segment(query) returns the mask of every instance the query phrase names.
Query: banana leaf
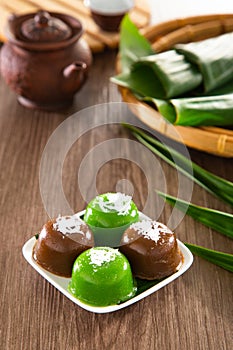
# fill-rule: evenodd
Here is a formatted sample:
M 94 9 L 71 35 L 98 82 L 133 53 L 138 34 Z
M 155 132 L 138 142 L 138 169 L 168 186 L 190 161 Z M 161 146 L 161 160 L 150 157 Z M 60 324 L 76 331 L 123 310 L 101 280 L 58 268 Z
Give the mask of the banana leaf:
M 163 100 L 163 91 L 160 85 L 159 80 L 154 80 L 153 72 L 151 67 L 145 65 L 139 67 L 130 72 L 124 73 L 110 78 L 111 82 L 123 87 L 130 89 L 137 99 L 147 102 L 152 102 L 158 110 L 162 116 L 166 119 L 171 123 L 174 124 L 176 120 L 176 112 L 174 107 L 169 101 Z M 150 96 L 154 94 L 155 89 L 157 92 L 157 98 Z
M 155 77 L 155 57 L 165 54 L 165 58 L 168 53 L 159 54 L 155 55 L 148 42 L 139 32 L 127 15 L 122 21 L 120 41 L 120 51 L 122 74 L 111 78 L 111 81 L 117 84 L 128 88 L 138 97 L 154 104 L 164 118 L 177 125 L 192 126 L 210 125 L 217 126 L 226 126 L 233 125 L 233 79 L 230 73 L 233 68 L 233 64 L 226 63 L 226 70 L 228 73 L 229 82 L 221 85 L 225 78 L 223 78 L 225 69 L 219 62 L 220 68 L 216 70 L 220 77 L 218 81 L 210 86 L 215 89 L 212 92 L 203 94 L 201 90 L 201 85 L 179 98 L 174 98 L 166 101 L 165 97 L 182 93 L 183 88 L 192 81 L 190 72 L 179 81 L 178 76 L 178 71 L 182 72 L 182 69 L 174 70 L 173 74 L 161 80 Z M 222 45 L 227 41 L 222 39 L 220 57 L 224 56 L 233 49 L 227 48 L 223 49 Z M 194 75 L 194 83 L 193 88 L 198 85 L 199 75 Z M 166 71 L 166 59 L 162 60 L 162 70 Z M 175 86 L 168 85 L 172 81 L 178 81 L 177 90 Z M 186 44 L 175 46 L 181 51 Z M 204 50 L 206 43 L 201 51 L 207 56 L 208 50 Z M 220 47 L 215 50 L 215 60 L 217 59 L 217 53 L 220 49 Z M 168 60 L 168 68 L 172 70 L 175 66 L 170 65 Z M 211 43 L 218 42 L 218 38 L 213 38 Z M 215 65 L 214 60 L 211 66 L 215 73 Z M 209 51 L 214 52 L 214 43 L 213 48 Z M 215 74 L 210 76 L 215 79 Z M 221 86 L 216 88 L 215 86 L 220 84 Z M 227 34 L 221 37 L 228 37 Z M 192 43 L 196 45 L 201 43 Z M 170 91 L 167 94 L 166 89 Z M 182 81 L 186 81 L 184 85 Z M 227 46 L 233 46 L 229 44 Z
M 132 70 L 132 75 L 135 69 L 139 69 L 146 65 L 152 68 L 151 74 L 153 75 L 155 83 L 155 88 L 151 92 L 150 97 L 164 98 L 165 99 L 178 96 L 195 89 L 201 84 L 202 80 L 202 75 L 198 71 L 196 67 L 188 62 L 183 55 L 179 54 L 174 50 L 170 50 L 162 53 L 140 58 L 132 66 Z
M 175 46 L 175 49 L 186 57 L 188 61 L 192 62 L 197 65 L 203 77 L 204 87 L 206 92 L 210 91 L 220 86 L 233 79 L 233 44 L 233 32 L 224 34 L 214 38 L 208 39 L 202 41 L 185 44 L 179 44 Z
M 163 193 L 159 191 L 156 191 L 159 195 L 161 197 L 167 202 L 176 208 L 180 210 L 190 216 L 194 219 L 211 228 L 233 239 L 233 215 L 223 212 L 203 207 L 192 204 L 180 199 Z
M 149 55 L 154 54 L 154 50 L 152 49 L 150 44 L 139 32 L 137 27 L 133 24 L 128 15 L 125 15 L 121 23 L 121 31 L 119 47 L 120 47 L 120 51 L 121 71 L 124 73 L 129 71 L 132 64 L 134 62 L 140 57 Z
M 208 125 L 223 126 L 229 126 L 233 125 L 233 93 L 216 96 L 205 96 L 191 97 L 167 100 L 163 100 L 163 92 L 158 79 L 154 79 L 152 68 L 145 65 L 133 70 L 129 73 L 122 74 L 112 78 L 111 81 L 119 85 L 131 89 L 138 98 L 148 102 L 153 102 L 153 103 L 164 118 L 175 125 L 192 126 Z M 157 98 L 153 96 L 157 90 Z M 233 87 L 233 82 L 231 86 Z
M 138 94 L 142 97 L 150 96 L 150 97 L 154 96 L 157 91 L 157 96 L 159 99 L 163 99 L 164 95 L 161 85 L 159 80 L 154 79 L 153 71 L 151 67 L 145 65 L 137 67 L 129 73 L 127 72 L 111 78 L 110 80 L 115 83 L 121 86 L 129 88 L 134 94 Z
M 199 97 L 189 98 L 171 99 L 170 102 L 174 107 L 176 112 L 176 119 L 174 124 L 178 125 L 189 126 L 211 125 L 220 126 L 228 126 L 233 125 L 233 94 L 228 94 L 226 95 L 215 96 Z
M 194 97 L 186 98 L 172 99 L 168 101 L 149 97 L 143 97 L 142 100 L 147 101 L 152 101 L 162 116 L 170 122 L 176 125 L 191 126 L 209 125 L 222 126 L 229 126 L 233 125 L 233 93 L 229 94 L 217 96 L 212 96 Z
M 152 98 L 148 98 L 140 98 L 143 100 L 149 102 L 153 102 L 160 113 L 163 117 L 171 123 L 174 124 L 176 120 L 176 112 L 174 107 L 169 101 L 158 99 Z
M 223 85 L 217 88 L 216 88 L 210 92 L 206 93 L 203 94 L 203 93 L 196 91 L 197 93 L 193 95 L 196 96 L 213 96 L 229 94 L 233 93 L 233 79 L 230 80 L 230 81 Z
M 212 194 L 229 204 L 233 207 L 233 183 L 211 173 L 199 166 L 195 163 L 188 159 L 179 152 L 170 147 L 167 146 L 158 141 L 153 137 L 147 134 L 141 130 L 129 124 L 123 123 L 122 125 L 126 127 L 131 130 L 135 137 L 143 144 L 154 153 L 164 160 L 169 164 L 188 177 Z
M 186 62 L 183 56 L 171 50 L 161 54 L 148 56 L 143 58 L 138 58 L 134 63 L 131 59 L 130 65 L 131 69 L 109 79 L 113 82 L 121 86 L 127 87 L 132 91 L 145 97 L 162 99 L 166 99 L 173 96 L 177 96 L 194 89 L 200 85 L 202 80 L 202 76 L 198 72 L 195 67 Z M 127 51 L 124 51 L 121 56 L 121 64 L 125 65 L 124 60 Z
M 138 278 L 134 278 L 136 279 L 137 290 L 136 295 L 138 295 L 145 291 L 146 290 L 152 287 L 162 281 L 160 280 L 162 279 L 158 280 L 160 279 L 154 280 L 146 280 Z

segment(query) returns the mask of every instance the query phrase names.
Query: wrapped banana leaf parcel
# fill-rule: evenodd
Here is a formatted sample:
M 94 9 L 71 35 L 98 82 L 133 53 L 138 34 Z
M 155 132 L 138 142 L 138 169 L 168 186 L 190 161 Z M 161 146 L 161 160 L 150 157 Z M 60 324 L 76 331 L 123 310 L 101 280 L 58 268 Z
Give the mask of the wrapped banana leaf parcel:
M 111 79 L 111 80 L 119 85 L 127 87 L 139 98 L 148 102 L 152 102 L 163 116 L 170 122 L 176 125 L 196 126 L 203 125 L 226 126 L 233 125 L 233 32 L 224 34 L 217 37 L 187 44 L 180 44 L 168 51 L 160 53 L 156 53 L 148 52 L 148 42 L 140 34 L 127 17 L 122 21 L 120 51 L 122 70 L 123 73 Z M 130 48 L 126 46 L 126 42 L 130 42 Z M 123 65 L 127 60 L 127 67 Z M 132 50 L 135 50 L 135 55 L 132 54 Z

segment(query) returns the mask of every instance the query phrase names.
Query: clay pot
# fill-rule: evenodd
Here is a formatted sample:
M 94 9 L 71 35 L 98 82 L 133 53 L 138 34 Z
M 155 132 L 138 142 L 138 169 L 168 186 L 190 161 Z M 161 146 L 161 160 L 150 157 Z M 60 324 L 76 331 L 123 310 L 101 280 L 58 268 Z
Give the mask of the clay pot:
M 13 15 L 9 18 L 7 36 L 9 41 L 3 45 L 0 54 L 0 67 L 1 73 L 6 82 L 18 95 L 18 99 L 21 104 L 27 107 L 49 110 L 57 110 L 65 107 L 71 104 L 75 93 L 79 90 L 84 83 L 87 77 L 88 71 L 92 61 L 92 57 L 91 52 L 87 44 L 81 37 L 83 30 L 80 21 L 68 15 L 55 13 L 49 13 L 44 11 L 40 11 L 34 14 L 28 14 L 20 16 Z

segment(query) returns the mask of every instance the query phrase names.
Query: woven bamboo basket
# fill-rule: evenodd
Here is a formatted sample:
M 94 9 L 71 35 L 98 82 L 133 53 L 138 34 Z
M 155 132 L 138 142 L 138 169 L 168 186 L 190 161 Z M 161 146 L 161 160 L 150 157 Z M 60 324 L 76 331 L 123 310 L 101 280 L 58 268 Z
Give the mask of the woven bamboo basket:
M 192 148 L 219 156 L 226 157 L 233 157 L 233 130 L 216 127 L 198 127 L 176 126 L 170 124 L 161 116 L 157 110 L 147 104 L 140 101 L 126 88 L 120 87 L 120 91 L 124 101 L 129 103 L 135 115 L 144 123 L 151 128 L 176 141 L 181 142 Z M 233 14 L 211 15 L 191 17 L 169 21 L 143 30 L 142 33 L 152 44 L 152 46 L 156 52 L 160 52 L 168 50 L 176 44 L 198 41 L 217 36 L 221 34 L 233 31 Z M 117 66 L 117 71 L 120 72 L 120 63 L 118 59 Z

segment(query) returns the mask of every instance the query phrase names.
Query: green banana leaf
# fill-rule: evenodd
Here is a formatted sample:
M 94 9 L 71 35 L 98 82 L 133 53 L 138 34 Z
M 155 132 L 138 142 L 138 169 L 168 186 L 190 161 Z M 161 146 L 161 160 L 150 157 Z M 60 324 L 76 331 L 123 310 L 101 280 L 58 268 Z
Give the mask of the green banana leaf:
M 233 80 L 230 80 L 230 81 L 223 85 L 211 91 L 212 92 L 204 93 L 204 94 L 197 91 L 196 97 L 197 96 L 213 96 L 229 94 L 233 93 Z M 194 95 L 195 97 L 195 94 Z
M 111 82 L 116 83 L 117 85 L 125 87 L 131 90 L 137 99 L 147 102 L 152 102 L 164 118 L 168 120 L 172 125 L 176 120 L 176 112 L 174 107 L 169 101 L 163 100 L 163 90 L 160 85 L 159 80 L 154 80 L 153 72 L 151 67 L 145 65 L 139 67 L 130 72 L 121 74 L 110 78 Z M 158 98 L 151 97 L 156 89 Z
M 171 123 L 174 124 L 176 120 L 176 112 L 174 106 L 168 101 L 159 99 L 151 98 L 145 97 L 147 98 L 142 98 L 142 100 L 150 102 L 153 102 L 156 107 L 162 116 Z
M 146 65 L 152 68 L 151 74 L 153 75 L 155 83 L 155 88 L 151 92 L 150 96 L 154 97 L 167 99 L 168 98 L 179 96 L 196 88 L 201 84 L 202 80 L 202 75 L 198 71 L 196 67 L 188 62 L 183 55 L 179 54 L 174 50 L 170 50 L 159 54 L 152 55 L 145 57 L 139 58 L 139 60 L 133 64 L 131 73 L 133 73 L 135 69 L 139 69 Z M 156 89 L 157 86 L 159 90 Z
M 229 126 L 233 125 L 233 93 L 231 94 L 222 95 L 216 96 L 212 96 L 194 97 L 186 98 L 172 99 L 168 101 L 149 97 L 142 98 L 142 100 L 147 101 L 152 101 L 162 116 L 170 122 L 176 125 L 191 126 L 209 125 L 222 126 Z
M 159 191 L 156 191 L 159 195 L 161 197 L 167 202 L 178 209 L 190 216 L 194 219 L 211 228 L 233 239 L 233 215 L 223 212 L 203 207 L 192 204 L 178 198 L 163 193 Z
M 121 69 L 122 73 L 128 72 L 133 62 L 137 61 L 138 57 L 146 56 L 154 53 L 154 51 L 151 47 L 150 43 L 140 34 L 137 27 L 133 23 L 126 14 L 121 23 L 121 31 L 119 47 L 120 47 L 120 51 Z
M 216 59 L 211 61 L 211 68 L 215 73 L 215 67 L 219 77 L 214 84 L 211 81 L 211 88 L 215 88 L 212 92 L 203 94 L 200 83 L 200 74 L 198 73 L 187 71 L 181 60 L 181 67 L 178 67 L 174 52 L 171 50 L 165 53 L 155 55 L 148 41 L 140 34 L 138 30 L 130 20 L 128 16 L 122 20 L 120 42 L 120 51 L 122 74 L 111 78 L 111 81 L 117 84 L 128 88 L 139 98 L 147 102 L 152 102 L 164 118 L 175 125 L 194 126 L 199 126 L 203 125 L 207 126 L 229 126 L 233 125 L 233 77 L 231 73 L 231 68 L 233 71 L 233 56 L 226 64 L 227 77 L 231 80 L 223 85 L 224 77 L 224 64 L 216 63 L 218 57 L 224 57 L 229 50 L 229 58 L 232 50 L 227 48 L 223 49 L 223 44 L 226 45 L 226 40 L 220 37 L 228 37 L 227 34 L 219 37 L 211 39 L 211 58 L 214 51 Z M 217 56 L 218 49 L 214 48 L 214 41 L 221 43 L 221 53 Z M 208 51 L 204 46 L 199 54 L 207 57 Z M 209 61 L 206 64 L 209 74 L 215 82 L 215 74 L 210 74 Z M 168 97 L 180 95 L 183 94 L 181 98 L 165 99 Z M 175 46 L 181 51 L 184 44 Z M 164 57 L 164 59 L 156 61 L 156 57 Z M 192 85 L 194 90 L 188 92 Z M 192 43 L 194 44 L 203 45 L 203 43 Z M 183 77 L 179 81 L 179 74 Z M 228 46 L 233 46 L 228 43 Z
M 228 126 L 233 125 L 233 93 L 229 94 L 217 96 L 210 96 L 189 98 L 171 99 L 170 102 L 174 107 L 176 112 L 176 119 L 174 124 L 178 125 L 191 126 L 209 125 L 222 126 Z
M 147 134 L 141 130 L 129 124 L 123 123 L 122 125 L 131 130 L 135 137 L 150 150 L 186 176 L 191 179 L 209 192 L 232 206 L 233 206 L 233 183 L 211 173 L 199 166 L 195 163 L 188 159 L 179 152 L 170 147 L 167 146 L 158 141 L 153 137 Z
M 141 293 L 157 284 L 160 282 L 161 282 L 162 279 L 158 280 L 159 279 L 155 280 L 147 280 L 136 278 L 136 280 L 137 290 L 136 295 L 142 294 Z
M 220 86 L 233 79 L 233 44 L 233 32 L 224 34 L 214 38 L 208 39 L 202 41 L 185 44 L 179 44 L 174 47 L 178 52 L 183 54 L 187 59 L 189 61 L 197 65 L 203 77 L 205 92 L 210 91 Z
M 159 80 L 155 80 L 152 68 L 148 66 L 144 65 L 144 66 L 137 67 L 129 73 L 127 72 L 111 78 L 112 82 L 124 87 L 128 88 L 136 94 L 144 97 L 148 96 L 152 97 L 157 91 L 157 97 L 161 100 L 164 96 L 164 94 Z

